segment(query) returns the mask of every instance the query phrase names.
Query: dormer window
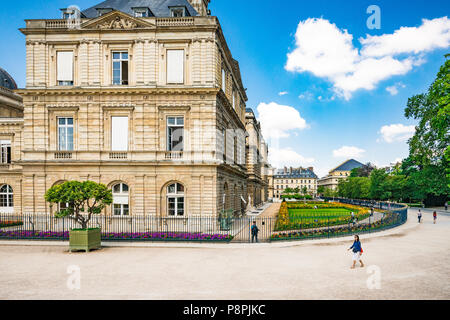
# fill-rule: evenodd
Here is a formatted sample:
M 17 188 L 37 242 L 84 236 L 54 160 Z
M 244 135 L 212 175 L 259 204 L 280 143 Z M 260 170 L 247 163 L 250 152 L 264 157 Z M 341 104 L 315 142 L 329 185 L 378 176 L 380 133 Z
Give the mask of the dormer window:
M 148 17 L 150 16 L 150 12 L 149 8 L 142 7 L 135 7 L 137 8 L 132 8 L 134 12 L 134 16 L 137 17 Z
M 62 19 L 68 20 L 71 19 L 75 19 L 79 17 L 81 13 L 77 7 L 72 6 L 72 7 L 61 9 L 60 9 L 62 12 Z
M 95 9 L 97 10 L 98 17 L 102 16 L 108 13 L 113 11 L 113 9 L 111 8 L 99 8 Z
M 188 14 L 186 14 L 187 11 L 185 7 L 170 7 L 171 17 L 184 17 Z

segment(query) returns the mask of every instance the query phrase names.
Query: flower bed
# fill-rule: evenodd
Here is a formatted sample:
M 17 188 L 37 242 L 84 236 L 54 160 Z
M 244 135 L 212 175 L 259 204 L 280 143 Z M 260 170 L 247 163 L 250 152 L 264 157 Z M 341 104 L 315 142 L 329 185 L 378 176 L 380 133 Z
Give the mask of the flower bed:
M 387 228 L 393 226 L 397 224 L 397 215 L 392 213 L 387 213 L 385 218 L 381 221 L 378 221 L 369 225 L 370 224 L 365 224 L 354 226 L 344 226 L 333 228 L 328 229 L 312 230 L 308 230 L 296 232 L 284 232 L 276 233 L 272 234 L 271 239 L 272 241 L 283 240 L 298 240 L 320 238 L 341 236 L 358 233 L 365 233 Z
M 343 225 L 347 225 L 353 222 L 350 213 L 352 210 L 355 214 L 356 221 L 361 221 L 369 217 L 370 213 L 368 208 L 361 207 L 353 205 L 336 203 L 312 203 L 308 204 L 302 203 L 289 203 L 283 202 L 280 208 L 275 228 L 275 231 L 283 231 L 320 228 Z M 321 209 L 345 209 L 349 211 L 348 213 L 330 214 L 330 215 L 325 212 L 321 212 Z M 314 210 L 303 215 L 301 214 L 294 215 L 293 210 Z
M 21 221 L 0 221 L 0 228 L 11 227 L 15 226 L 19 226 L 23 225 L 23 222 Z
M 102 241 L 140 240 L 143 241 L 189 241 L 228 242 L 232 240 L 234 236 L 219 234 L 191 233 L 163 232 L 154 232 L 132 233 L 114 233 L 111 232 L 107 233 L 102 233 Z M 54 232 L 48 231 L 0 231 L 0 238 L 13 239 L 28 239 L 59 240 L 69 240 L 69 231 Z

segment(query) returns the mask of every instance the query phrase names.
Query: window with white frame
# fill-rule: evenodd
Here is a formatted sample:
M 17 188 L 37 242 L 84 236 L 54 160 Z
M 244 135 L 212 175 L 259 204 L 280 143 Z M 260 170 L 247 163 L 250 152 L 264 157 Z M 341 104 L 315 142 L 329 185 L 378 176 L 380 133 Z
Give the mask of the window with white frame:
M 184 84 L 184 67 L 185 57 L 184 50 L 167 50 L 167 84 Z
M 226 73 L 225 69 L 222 69 L 222 89 L 225 94 L 226 92 Z
M 0 163 L 3 164 L 10 164 L 11 162 L 11 141 L 9 140 L 0 140 Z
M 0 209 L 8 208 L 12 208 L 14 207 L 13 198 L 13 190 L 11 186 L 6 184 L 0 187 Z
M 235 111 L 236 108 L 236 104 L 235 106 L 236 101 L 235 94 L 236 94 L 234 89 L 233 88 L 232 97 L 232 106 Z
M 186 8 L 184 7 L 172 7 L 171 9 L 170 7 L 171 17 L 185 17 L 186 15 Z
M 181 217 L 185 215 L 185 203 L 184 186 L 179 183 L 175 183 L 167 186 L 167 200 L 168 216 L 177 217 Z
M 237 164 L 238 160 L 238 141 L 236 135 L 234 138 L 233 144 L 234 142 L 234 163 Z
M 128 151 L 129 129 L 129 121 L 127 116 L 111 116 L 111 151 Z
M 112 189 L 113 199 L 113 215 L 116 216 L 128 216 L 129 214 L 129 188 L 127 184 L 121 183 L 117 183 L 119 184 L 114 185 Z
M 71 86 L 74 84 L 73 79 L 73 51 L 57 51 L 57 82 L 59 86 Z
M 182 152 L 184 149 L 184 117 L 167 117 L 167 151 L 175 151 Z
M 129 82 L 128 77 L 129 58 L 128 53 L 127 51 L 118 51 L 116 52 L 112 52 L 112 62 L 113 84 L 116 85 L 128 85 Z
M 74 122 L 72 117 L 59 117 L 57 118 L 58 124 L 58 150 L 61 151 L 73 151 L 74 149 L 73 137 L 74 135 Z
M 147 8 L 133 8 L 135 17 L 149 17 L 149 9 Z

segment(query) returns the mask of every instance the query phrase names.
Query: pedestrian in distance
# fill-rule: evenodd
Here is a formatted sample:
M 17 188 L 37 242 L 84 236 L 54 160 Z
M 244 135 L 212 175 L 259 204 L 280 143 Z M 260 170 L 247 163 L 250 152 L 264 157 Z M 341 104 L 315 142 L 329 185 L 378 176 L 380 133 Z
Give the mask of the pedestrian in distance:
M 433 220 L 434 222 L 432 223 L 436 224 L 437 218 L 437 213 L 435 210 L 433 213 Z
M 445 209 L 446 212 L 448 209 L 448 202 L 446 201 L 444 205 Z
M 364 267 L 364 264 L 362 260 L 361 261 L 361 256 L 363 252 L 363 251 L 360 240 L 358 235 L 355 235 L 353 245 L 347 251 L 352 250 L 353 254 L 353 259 L 352 257 L 353 263 L 350 269 L 354 269 L 357 261 L 359 262 L 361 267 Z
M 418 215 L 418 223 L 421 223 L 422 215 L 422 213 L 420 209 L 419 208 Z
M 254 242 L 258 243 L 258 238 L 259 228 L 257 226 L 256 221 L 254 221 L 252 227 L 251 226 L 252 243 Z

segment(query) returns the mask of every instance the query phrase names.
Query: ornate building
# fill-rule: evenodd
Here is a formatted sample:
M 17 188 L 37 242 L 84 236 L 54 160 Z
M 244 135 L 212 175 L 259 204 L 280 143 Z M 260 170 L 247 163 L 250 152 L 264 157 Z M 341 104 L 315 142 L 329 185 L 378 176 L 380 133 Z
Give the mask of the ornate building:
M 306 188 L 307 193 L 313 197 L 317 197 L 317 182 L 318 178 L 314 171 L 313 167 L 305 168 L 289 168 L 285 167 L 284 169 L 276 170 L 273 175 L 272 182 L 273 180 L 273 198 L 280 199 L 286 189 L 294 189 L 298 188 L 299 194 L 303 194 L 302 191 Z
M 145 215 L 178 217 L 193 216 L 214 216 L 226 210 L 240 215 L 246 207 L 247 183 L 254 204 L 264 199 L 259 175 L 246 170 L 253 165 L 246 163 L 246 91 L 243 86 L 238 62 L 233 59 L 217 18 L 209 15 L 208 0 L 148 0 L 144 1 L 108 0 L 81 12 L 74 8 L 62 9 L 62 19 L 26 20 L 26 27 L 19 30 L 26 36 L 27 64 L 26 88 L 17 91 L 23 98 L 23 119 L 0 120 L 0 137 L 11 137 L 11 161 L 0 169 L 0 184 L 9 187 L 4 196 L 12 201 L 0 206 L 0 211 L 12 210 L 16 213 L 27 212 L 39 213 L 55 211 L 43 199 L 47 189 L 68 180 L 89 180 L 105 184 L 113 190 L 113 205 L 104 212 L 109 215 Z M 252 158 L 256 168 L 260 166 L 258 158 Z
M 350 176 L 351 171 L 356 168 L 359 168 L 363 166 L 363 164 L 353 159 L 350 159 L 341 164 L 337 167 L 331 170 L 328 175 L 318 180 L 318 185 L 334 191 L 337 190 L 338 184 L 341 179 L 345 179 Z

